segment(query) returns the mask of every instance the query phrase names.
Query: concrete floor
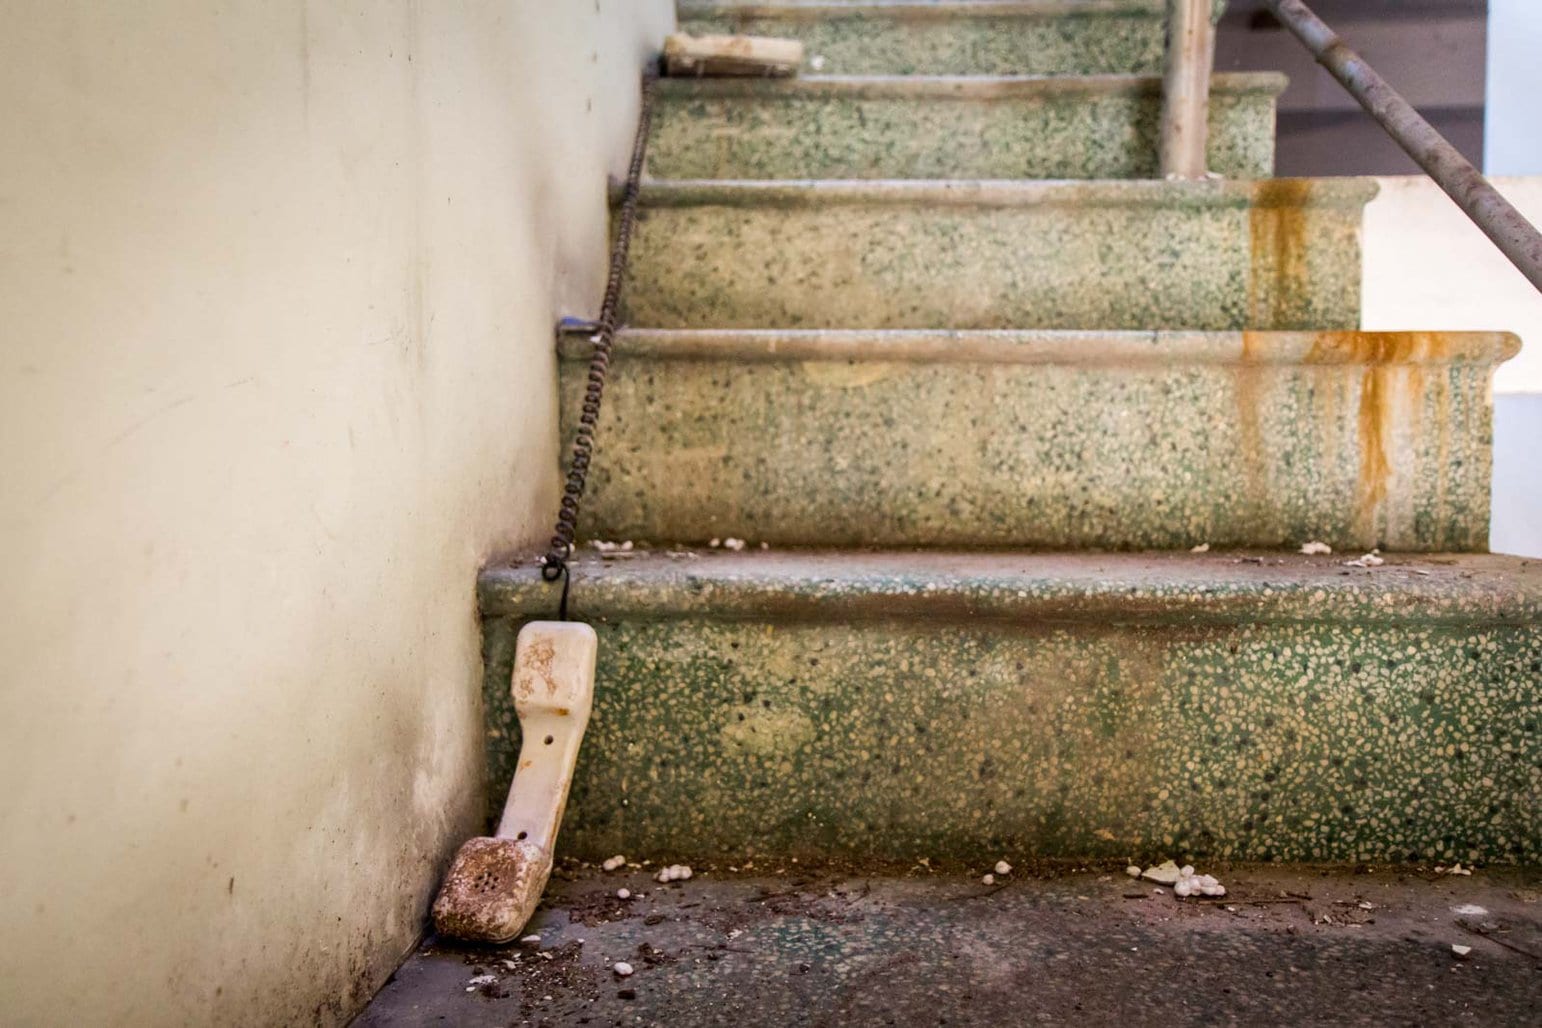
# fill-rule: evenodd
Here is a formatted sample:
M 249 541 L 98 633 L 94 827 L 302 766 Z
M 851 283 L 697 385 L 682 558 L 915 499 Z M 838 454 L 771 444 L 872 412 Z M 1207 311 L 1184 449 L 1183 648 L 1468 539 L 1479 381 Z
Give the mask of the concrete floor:
M 486 948 L 430 939 L 404 964 L 355 1024 L 372 1028 L 433 1024 L 519 1026 L 725 1025 L 756 1026 L 1112 1024 L 1131 1025 L 1535 1025 L 1542 1021 L 1542 871 L 1481 871 L 1469 877 L 1418 871 L 1210 868 L 1230 889 L 1224 900 L 1184 900 L 1112 867 L 1062 873 L 1017 871 L 988 887 L 977 878 L 916 872 L 888 878 L 803 870 L 793 866 L 773 872 L 700 871 L 688 882 L 659 886 L 642 869 L 605 874 L 591 868 L 556 877 L 527 933 L 540 934 L 539 944 Z M 610 967 L 624 959 L 636 970 L 623 980 Z

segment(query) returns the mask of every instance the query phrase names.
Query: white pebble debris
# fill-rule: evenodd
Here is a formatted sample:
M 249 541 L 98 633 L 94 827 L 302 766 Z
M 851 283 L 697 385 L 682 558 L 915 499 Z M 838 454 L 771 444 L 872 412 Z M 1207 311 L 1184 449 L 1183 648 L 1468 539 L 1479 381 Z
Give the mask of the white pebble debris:
M 1125 872 L 1129 877 L 1138 878 L 1142 875 L 1142 869 L 1137 865 L 1130 865 L 1126 867 Z
M 1345 566 L 1361 568 L 1370 568 L 1379 567 L 1385 564 L 1384 559 L 1379 556 L 1378 551 L 1373 550 L 1357 559 L 1345 562 Z
M 747 544 L 745 540 L 737 538 L 730 537 L 723 540 L 723 548 L 736 552 L 742 551 L 746 548 Z
M 1013 869 L 1011 864 L 1004 860 L 999 860 L 994 867 L 994 873 L 998 875 L 1005 875 L 1010 874 Z
M 1472 951 L 1472 947 L 1466 945 L 1456 944 L 1452 944 L 1451 950 L 1457 957 L 1467 957 Z
M 995 884 L 995 875 L 991 873 L 986 873 L 981 880 L 982 884 L 988 886 Z
M 522 937 L 519 941 L 521 945 L 539 945 L 541 941 L 541 936 L 537 934 L 532 934 Z
M 631 976 L 634 972 L 633 966 L 626 962 L 622 961 L 618 961 L 613 966 L 614 973 L 619 977 L 626 977 Z
M 1318 541 L 1310 541 L 1303 544 L 1300 548 L 1299 552 L 1304 555 L 1327 555 L 1333 552 L 1332 547 L 1325 543 Z
M 1210 543 L 1202 543 L 1191 547 L 1189 552 L 1196 554 L 1201 554 L 1208 553 L 1210 549 Z
M 604 871 L 609 872 L 614 871 L 626 865 L 626 857 L 622 855 L 617 855 L 603 861 L 601 866 Z
M 693 877 L 694 872 L 689 866 L 676 864 L 667 866 L 659 871 L 655 877 L 656 882 L 664 883 L 688 880 Z
M 627 900 L 631 898 L 632 894 L 629 889 L 622 888 L 617 890 L 616 895 L 618 899 Z

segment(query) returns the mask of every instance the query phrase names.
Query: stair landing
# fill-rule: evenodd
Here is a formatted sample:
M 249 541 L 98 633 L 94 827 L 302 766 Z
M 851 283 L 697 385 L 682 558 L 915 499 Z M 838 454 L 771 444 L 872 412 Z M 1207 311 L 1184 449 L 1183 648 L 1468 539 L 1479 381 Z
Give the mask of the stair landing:
M 540 945 L 481 949 L 432 939 L 401 968 L 356 1024 L 364 1028 L 451 1024 L 463 1026 L 821 1026 L 1190 1025 L 1533 1024 L 1542 1002 L 1542 876 L 1535 871 L 1439 876 L 1429 866 L 1404 873 L 1271 869 L 1214 869 L 1230 888 L 1226 902 L 1179 900 L 1110 866 L 1043 878 L 1018 871 L 993 887 L 970 878 L 917 873 L 901 879 L 813 873 L 793 865 L 741 875 L 703 868 L 687 883 L 659 887 L 643 871 L 605 875 L 589 871 L 554 880 L 545 905 L 530 926 Z M 610 970 L 616 960 L 633 964 L 636 973 L 622 980 Z M 613 895 L 623 885 L 640 896 L 624 902 Z M 1453 943 L 1473 948 L 1464 959 L 1451 950 Z

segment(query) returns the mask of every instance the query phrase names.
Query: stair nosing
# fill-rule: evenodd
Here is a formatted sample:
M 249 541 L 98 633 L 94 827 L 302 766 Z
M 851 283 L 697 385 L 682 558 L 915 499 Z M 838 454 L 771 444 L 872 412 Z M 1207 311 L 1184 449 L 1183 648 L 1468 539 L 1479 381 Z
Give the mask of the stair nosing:
M 998 18 L 1051 19 L 1081 17 L 1160 17 L 1165 11 L 1164 0 L 955 0 L 939 3 L 926 0 L 866 0 L 852 3 L 808 2 L 698 3 L 682 0 L 676 5 L 679 22 L 714 19 L 817 20 L 882 17 L 897 20 L 943 20 L 959 18 Z
M 734 553 L 701 549 L 676 558 L 663 551 L 638 551 L 623 560 L 583 554 L 573 557 L 570 612 L 581 620 L 871 621 L 894 620 L 949 623 L 989 621 L 1115 624 L 1213 624 L 1286 623 L 1535 625 L 1542 620 L 1542 562 L 1478 554 L 1425 554 L 1391 557 L 1378 569 L 1346 569 L 1347 554 L 1311 558 L 1278 551 L 1194 554 L 1177 551 L 1131 553 L 916 550 L 850 551 L 775 550 Z M 483 617 L 531 617 L 555 609 L 557 595 L 533 560 L 484 568 L 478 579 L 479 606 Z
M 626 327 L 615 338 L 617 356 L 656 360 L 774 362 L 822 361 L 1085 366 L 1177 365 L 1320 366 L 1495 366 L 1514 357 L 1522 347 L 1518 335 L 1503 331 L 1405 332 L 1328 331 L 1034 330 L 820 329 L 655 329 Z M 563 336 L 557 350 L 563 361 L 587 361 L 593 345 L 580 336 Z
M 1131 205 L 1151 206 L 1359 208 L 1373 198 L 1380 187 L 1373 177 L 1224 179 L 1185 181 L 1153 179 L 685 179 L 646 178 L 641 186 L 640 203 L 647 208 L 754 205 L 780 207 L 911 204 L 994 207 L 1075 205 L 1108 207 Z
M 782 78 L 667 78 L 660 81 L 661 96 L 667 99 L 749 98 L 754 99 L 828 98 L 912 98 L 916 99 L 1001 100 L 1069 95 L 1161 95 L 1161 75 L 1096 74 L 1092 75 L 841 75 Z M 1288 85 L 1288 77 L 1280 72 L 1222 72 L 1212 76 L 1212 93 L 1233 96 L 1264 95 L 1278 97 Z

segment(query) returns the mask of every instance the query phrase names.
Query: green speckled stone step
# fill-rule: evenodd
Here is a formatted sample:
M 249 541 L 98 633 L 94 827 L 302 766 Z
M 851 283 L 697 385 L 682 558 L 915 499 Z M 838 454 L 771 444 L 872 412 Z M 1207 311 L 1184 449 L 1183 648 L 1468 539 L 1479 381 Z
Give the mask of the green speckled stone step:
M 1340 556 L 1052 555 L 929 553 L 818 554 L 770 552 L 575 559 L 570 610 L 599 632 L 598 691 L 559 843 L 567 853 L 595 860 L 620 852 L 739 863 L 756 855 L 993 861 L 1003 854 L 1146 859 L 1173 856 L 1305 861 L 1542 861 L 1542 563 L 1490 556 L 1397 558 L 1371 571 L 1344 567 Z M 491 809 L 502 802 L 518 740 L 508 687 L 514 632 L 523 618 L 552 616 L 558 596 L 533 563 L 485 570 L 478 586 L 486 636 Z
M 1157 137 L 1161 111 L 1161 78 L 1140 76 L 1034 77 L 993 78 L 896 76 L 782 79 L 666 79 L 660 82 L 647 164 L 650 175 L 660 178 L 1075 178 L 1158 178 Z M 1273 174 L 1275 99 L 1286 83 L 1282 74 L 1218 74 L 1211 93 L 1209 167 L 1227 177 L 1266 178 Z
M 1492 374 L 1520 345 L 1502 333 L 1214 333 L 630 330 L 617 338 L 580 528 L 583 538 L 702 542 L 727 535 L 779 545 L 1188 548 L 1199 543 L 1275 546 L 1322 540 L 1340 547 L 1484 551 L 1489 521 Z M 573 336 L 562 345 L 563 434 L 575 431 L 592 343 Z
M 805 42 L 811 69 L 836 74 L 1048 74 L 1161 73 L 1164 47 L 1163 0 L 905 0 L 820 3 L 702 3 L 683 0 L 677 5 L 681 30 L 697 34 L 746 34 L 797 38 Z
M 656 181 L 645 184 L 628 267 L 624 321 L 637 326 L 774 328 L 1353 329 L 1359 326 L 1361 212 L 1376 190 L 1375 180 L 1348 178 L 1244 181 L 994 181 L 978 180 Z

